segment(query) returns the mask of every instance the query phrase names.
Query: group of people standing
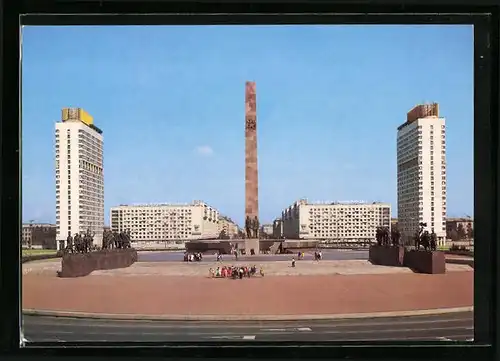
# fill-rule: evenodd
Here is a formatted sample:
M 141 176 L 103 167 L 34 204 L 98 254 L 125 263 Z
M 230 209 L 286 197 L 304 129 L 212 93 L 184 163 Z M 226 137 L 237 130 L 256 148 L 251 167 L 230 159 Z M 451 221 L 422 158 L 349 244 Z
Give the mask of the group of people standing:
M 216 269 L 210 268 L 209 271 L 209 276 L 213 278 L 228 278 L 230 277 L 234 279 L 238 278 L 241 279 L 244 277 L 250 277 L 256 275 L 258 270 L 256 266 L 254 265 L 250 267 L 244 266 L 227 266 L 217 267 Z M 259 270 L 259 274 L 264 277 L 264 272 L 262 268 Z
M 186 252 L 184 254 L 184 262 L 198 262 L 202 261 L 203 257 L 202 253 L 192 253 L 190 254 Z

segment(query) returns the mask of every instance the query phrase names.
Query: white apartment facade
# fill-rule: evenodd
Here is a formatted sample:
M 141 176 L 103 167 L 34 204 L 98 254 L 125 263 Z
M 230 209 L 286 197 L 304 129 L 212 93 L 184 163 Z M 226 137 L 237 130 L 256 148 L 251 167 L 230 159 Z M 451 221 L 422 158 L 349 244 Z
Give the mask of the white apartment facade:
M 268 224 L 263 224 L 261 227 L 261 231 L 268 236 L 271 237 L 273 236 L 273 228 L 274 224 L 272 223 Z
M 218 224 L 218 231 L 219 235 L 223 230 L 225 234 L 231 238 L 233 238 L 237 237 L 239 229 L 238 225 L 231 219 L 228 217 L 219 215 Z
M 359 202 L 347 203 L 334 202 L 310 203 L 307 200 L 303 199 L 294 203 L 282 212 L 282 228 L 284 237 L 290 239 L 313 239 L 328 240 L 342 242 L 375 241 L 376 230 L 378 226 L 382 226 L 390 228 L 391 210 L 390 204 L 374 202 L 375 203 L 363 203 Z
M 110 223 L 112 231 L 117 232 L 130 231 L 132 242 L 150 242 L 205 239 L 216 239 L 219 235 L 219 213 L 216 209 L 201 201 L 195 201 L 190 204 L 153 204 L 131 205 L 121 205 L 116 207 L 112 207 L 110 211 Z
M 103 138 L 102 131 L 93 124 L 93 118 L 81 108 L 63 108 L 62 121 L 55 124 L 55 161 L 56 195 L 56 225 L 57 229 L 56 240 L 66 240 L 70 233 L 73 237 L 78 233 L 83 233 L 90 229 L 94 236 L 94 244 L 101 247 L 104 224 L 104 180 L 103 157 Z M 59 241 L 56 245 L 59 249 Z
M 398 229 L 400 230 L 403 242 L 412 244 L 420 223 L 426 223 L 425 231 L 435 232 L 440 242 L 444 241 L 446 237 L 446 144 L 445 118 L 439 117 L 438 104 L 434 103 L 415 106 L 408 114 L 407 121 L 398 128 L 397 137 L 397 165 L 398 199 Z

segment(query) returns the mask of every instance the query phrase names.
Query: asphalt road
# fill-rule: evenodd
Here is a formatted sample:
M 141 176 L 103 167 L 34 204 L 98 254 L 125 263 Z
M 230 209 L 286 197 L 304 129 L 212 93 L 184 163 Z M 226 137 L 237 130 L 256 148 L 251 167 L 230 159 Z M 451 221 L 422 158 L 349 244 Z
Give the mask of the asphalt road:
M 363 260 L 368 259 L 368 250 L 322 250 L 323 260 Z M 138 262 L 170 262 L 175 261 L 182 262 L 184 253 L 183 251 L 177 252 L 169 251 L 171 252 L 140 252 L 138 256 Z M 288 254 L 284 255 L 266 255 L 244 256 L 239 256 L 238 261 L 251 261 L 258 262 L 291 260 L 292 257 L 297 256 L 292 254 Z M 216 259 L 215 255 L 205 255 L 203 258 L 203 262 L 212 262 Z M 313 254 L 307 253 L 306 252 L 304 260 L 313 260 Z M 223 255 L 223 260 L 234 260 L 234 256 L 228 255 Z
M 135 342 L 139 341 L 152 342 L 180 342 L 185 341 L 198 342 L 209 341 L 213 342 L 234 341 L 250 342 L 255 341 L 386 341 L 400 340 L 421 341 L 473 341 L 473 320 L 472 312 L 463 312 L 438 315 L 344 320 L 284 321 L 230 321 L 222 322 L 188 321 L 129 321 L 61 318 L 36 316 L 24 316 L 24 334 L 27 346 L 36 342 L 77 342 L 88 341 Z

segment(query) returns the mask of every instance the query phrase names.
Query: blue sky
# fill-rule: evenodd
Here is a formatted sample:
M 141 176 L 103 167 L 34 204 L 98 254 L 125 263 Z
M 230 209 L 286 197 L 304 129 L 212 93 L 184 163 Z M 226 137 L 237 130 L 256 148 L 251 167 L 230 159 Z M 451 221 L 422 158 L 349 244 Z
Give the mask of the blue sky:
M 82 107 L 94 116 L 95 123 L 104 131 L 105 203 L 107 224 L 110 207 L 121 203 L 188 202 L 200 198 L 241 223 L 244 211 L 244 85 L 247 80 L 256 81 L 257 90 L 260 218 L 264 223 L 280 215 L 282 209 L 298 199 L 387 201 L 392 204 L 393 214 L 397 215 L 396 162 L 396 127 L 406 120 L 406 112 L 416 104 L 426 101 L 439 102 L 441 115 L 447 117 L 448 216 L 473 215 L 473 30 L 471 26 L 254 26 L 164 27 L 24 27 L 23 32 L 22 182 L 23 220 L 55 222 L 54 143 L 54 123 L 60 119 L 60 108 L 68 106 Z

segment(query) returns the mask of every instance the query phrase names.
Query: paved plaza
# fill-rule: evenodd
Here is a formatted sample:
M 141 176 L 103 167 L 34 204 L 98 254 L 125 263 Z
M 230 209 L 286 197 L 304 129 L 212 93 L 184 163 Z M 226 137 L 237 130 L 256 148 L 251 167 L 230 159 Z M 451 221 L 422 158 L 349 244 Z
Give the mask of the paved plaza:
M 285 315 L 310 314 L 323 315 L 418 310 L 444 308 L 465 307 L 473 305 L 473 270 L 469 265 L 447 264 L 447 273 L 442 275 L 415 274 L 407 268 L 374 266 L 365 260 L 329 261 L 298 261 L 296 267 L 292 268 L 289 261 L 260 262 L 255 265 L 264 268 L 265 277 L 257 276 L 240 280 L 208 278 L 208 268 L 218 267 L 216 262 L 191 263 L 177 262 L 138 262 L 127 268 L 94 272 L 89 276 L 70 279 L 57 277 L 56 272 L 60 267 L 60 260 L 49 260 L 23 264 L 23 309 L 120 314 L 169 315 L 239 315 L 243 318 L 253 315 Z M 222 263 L 234 265 L 244 263 L 229 261 Z
M 337 261 L 344 260 L 364 260 L 368 259 L 368 250 L 354 250 L 350 249 L 340 250 L 332 250 L 326 249 L 322 251 L 322 256 L 323 260 Z M 182 261 L 184 256 L 184 251 L 169 251 L 163 252 L 151 251 L 139 252 L 138 261 L 141 262 L 175 262 Z M 239 256 L 238 259 L 242 261 L 258 262 L 290 260 L 295 255 L 291 254 L 270 254 L 268 255 L 262 254 L 257 255 Z M 305 253 L 304 260 L 314 260 L 314 251 L 310 251 Z M 204 255 L 204 261 L 214 261 L 216 257 L 213 255 Z M 223 255 L 223 260 L 229 262 L 235 259 L 233 255 Z
M 254 265 L 264 270 L 266 277 L 281 276 L 304 276 L 327 275 L 352 275 L 375 274 L 412 274 L 411 269 L 404 267 L 392 267 L 373 265 L 366 260 L 322 261 L 301 260 L 296 262 L 296 268 L 291 267 L 291 257 L 286 257 L 290 260 L 256 262 L 227 259 L 220 262 L 213 261 L 195 262 L 137 262 L 126 268 L 93 271 L 88 277 L 113 276 L 189 276 L 208 277 L 210 268 L 214 269 L 223 266 L 237 266 L 241 265 L 250 266 Z M 23 265 L 23 275 L 42 275 L 55 277 L 60 267 L 60 260 L 51 260 L 27 263 Z M 447 272 L 466 271 L 472 271 L 471 267 L 465 264 L 448 264 L 446 266 Z

